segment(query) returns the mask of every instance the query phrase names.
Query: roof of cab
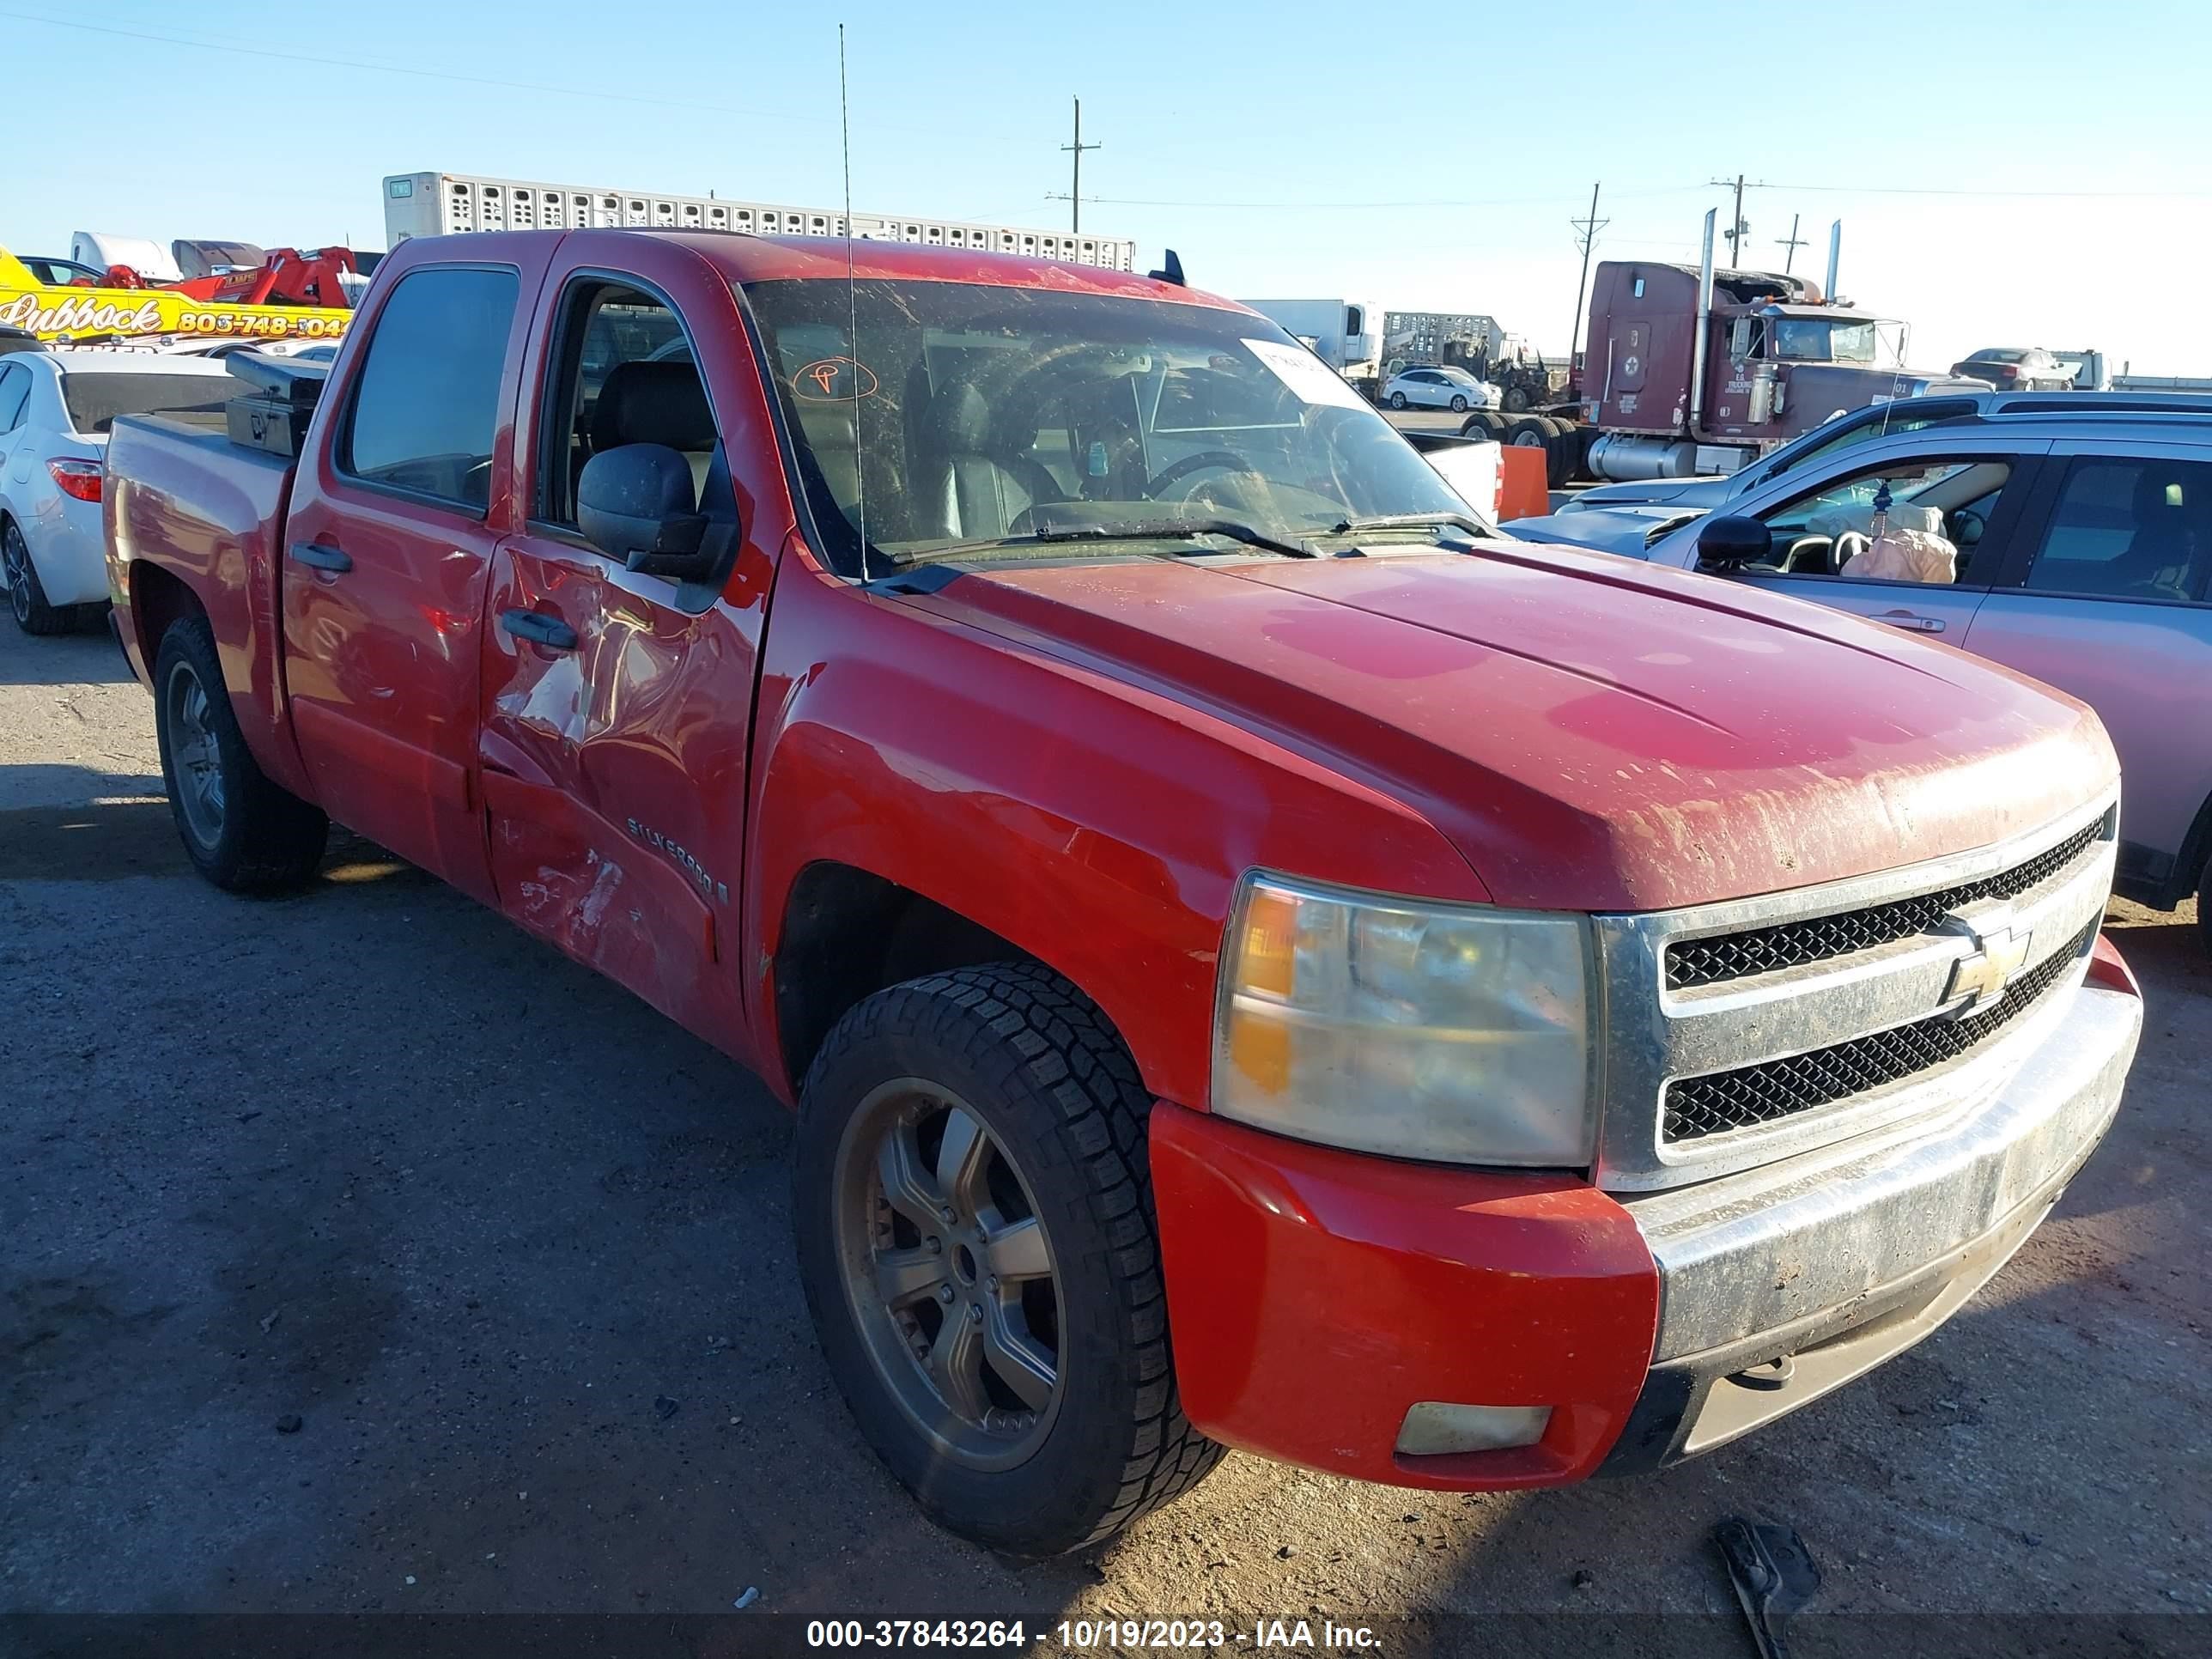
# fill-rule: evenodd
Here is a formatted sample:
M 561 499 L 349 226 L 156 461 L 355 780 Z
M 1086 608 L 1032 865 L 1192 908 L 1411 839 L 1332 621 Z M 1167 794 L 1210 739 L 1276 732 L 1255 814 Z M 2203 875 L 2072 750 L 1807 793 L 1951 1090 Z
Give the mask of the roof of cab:
M 733 231 L 592 228 L 565 231 L 489 233 L 502 237 L 546 235 L 592 240 L 648 237 L 693 251 L 735 283 L 797 279 L 844 280 L 849 268 L 857 279 L 968 283 L 1150 300 L 1241 312 L 1249 309 L 1223 296 L 1111 269 L 963 248 L 866 239 L 846 240 L 836 237 L 763 236 Z M 483 232 L 434 240 L 476 246 Z
M 848 244 L 852 273 L 856 278 L 943 282 L 1025 288 L 1201 305 L 1237 312 L 1247 309 L 1230 299 L 1129 272 L 1024 256 L 911 243 L 858 239 Z M 848 243 L 836 237 L 765 237 L 735 232 L 668 233 L 665 239 L 696 250 L 738 283 L 798 279 L 842 279 L 848 272 Z

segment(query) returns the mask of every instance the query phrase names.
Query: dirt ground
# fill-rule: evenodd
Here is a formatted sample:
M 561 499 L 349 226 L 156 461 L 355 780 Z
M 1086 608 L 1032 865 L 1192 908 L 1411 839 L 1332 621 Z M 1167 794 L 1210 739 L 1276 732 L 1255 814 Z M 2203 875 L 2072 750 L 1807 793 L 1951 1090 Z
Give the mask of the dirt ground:
M 1658 1477 L 1535 1495 L 1450 1498 L 1347 1484 L 1236 1455 L 1200 1491 L 1094 1557 L 1018 1568 L 937 1531 L 865 1449 L 822 1369 L 793 1274 L 786 1212 L 787 1117 L 745 1073 L 640 1005 L 452 891 L 357 842 L 339 846 L 316 891 L 273 903 L 227 898 L 188 872 L 161 797 L 149 703 L 104 636 L 29 641 L 0 624 L 0 1611 L 719 1612 L 754 1587 L 763 1612 L 1054 1619 L 1071 1613 L 1370 1618 L 1553 1612 L 1733 1613 L 1708 1534 L 1732 1512 L 1794 1523 L 1826 1569 L 1823 1609 L 1861 1613 L 2169 1613 L 2209 1611 L 2208 1306 L 2212 975 L 2191 920 L 2115 907 L 2113 933 L 2147 983 L 2149 1021 L 2125 1107 L 2109 1140 L 2018 1258 L 1944 1330 L 1876 1375 L 1739 1445 Z

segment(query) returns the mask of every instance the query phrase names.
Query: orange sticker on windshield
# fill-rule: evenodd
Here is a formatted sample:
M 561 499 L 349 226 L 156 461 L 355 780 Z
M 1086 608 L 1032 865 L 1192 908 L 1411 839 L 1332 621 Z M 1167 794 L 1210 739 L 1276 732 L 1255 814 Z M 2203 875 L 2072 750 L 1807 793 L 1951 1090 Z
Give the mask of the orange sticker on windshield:
M 793 375 L 791 382 L 796 395 L 803 401 L 823 402 L 842 402 L 874 396 L 879 386 L 876 376 L 865 366 L 848 357 L 839 356 L 814 361 L 802 367 Z

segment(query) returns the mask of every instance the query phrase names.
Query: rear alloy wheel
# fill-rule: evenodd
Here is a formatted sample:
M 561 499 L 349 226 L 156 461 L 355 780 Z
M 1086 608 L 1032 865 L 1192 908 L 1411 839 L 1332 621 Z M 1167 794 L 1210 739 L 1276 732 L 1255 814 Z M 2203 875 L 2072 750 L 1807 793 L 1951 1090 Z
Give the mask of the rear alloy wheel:
M 43 636 L 63 633 L 71 626 L 76 616 L 71 607 L 56 607 L 48 603 L 21 532 L 12 520 L 0 520 L 0 574 L 4 577 L 11 612 L 19 629 L 27 635 Z
M 1407 406 L 1407 400 L 1405 393 L 1401 391 L 1389 393 L 1389 406 L 1393 410 L 1403 411 Z
M 825 1039 L 802 1090 L 794 1175 L 794 1216 L 802 1279 L 830 1368 L 866 1437 L 927 1510 L 951 1530 L 1018 1556 L 1051 1555 L 1099 1540 L 1197 1483 L 1222 1455 L 1184 1419 L 1176 1395 L 1143 1143 L 1147 1098 L 1133 1065 L 1093 1005 L 1059 977 L 1030 964 L 1006 963 L 914 980 L 870 997 L 848 1012 Z
M 189 857 L 203 876 L 220 888 L 243 892 L 276 890 L 301 884 L 319 866 L 326 844 L 328 821 L 323 812 L 270 781 L 246 746 L 223 683 L 211 631 L 204 619 L 192 616 L 173 623 L 162 639 L 154 670 L 156 726 L 163 774 L 178 830 Z

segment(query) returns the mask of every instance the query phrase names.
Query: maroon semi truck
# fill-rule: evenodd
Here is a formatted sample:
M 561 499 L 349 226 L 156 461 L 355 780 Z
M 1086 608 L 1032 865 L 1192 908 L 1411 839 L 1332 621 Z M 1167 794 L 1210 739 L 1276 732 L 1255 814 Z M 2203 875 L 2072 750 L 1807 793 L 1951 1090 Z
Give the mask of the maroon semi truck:
M 1735 472 L 1760 454 L 1844 412 L 1881 400 L 1948 389 L 1986 389 L 1983 382 L 1914 372 L 1901 366 L 1905 325 L 1832 299 L 1840 240 L 1832 234 L 1826 283 L 1793 275 L 1713 268 L 1713 215 L 1707 214 L 1701 265 L 1606 260 L 1595 269 L 1575 411 L 1590 425 L 1573 435 L 1595 477 L 1620 482 Z

